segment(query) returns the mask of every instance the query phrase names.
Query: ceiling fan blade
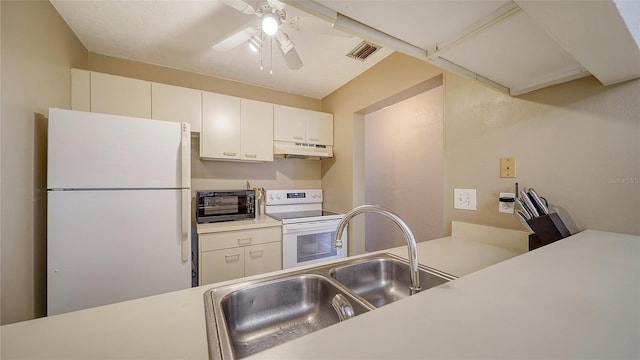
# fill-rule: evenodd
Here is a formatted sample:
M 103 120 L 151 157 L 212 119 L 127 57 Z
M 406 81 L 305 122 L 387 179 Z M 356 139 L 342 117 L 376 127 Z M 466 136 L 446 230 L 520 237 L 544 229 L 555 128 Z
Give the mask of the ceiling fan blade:
M 282 2 L 278 0 L 267 0 L 269 6 L 277 10 L 282 10 L 285 8 L 285 4 Z
M 230 36 L 225 39 L 214 45 L 213 44 L 213 49 L 217 51 L 228 51 L 238 46 L 248 40 L 253 36 L 257 34 L 257 29 L 252 27 L 248 27 Z
M 252 15 L 256 14 L 254 7 L 251 5 L 242 0 L 223 0 L 224 3 L 229 6 L 233 8 L 246 14 L 252 14 Z
M 279 48 L 283 56 L 288 67 L 293 70 L 296 70 L 301 68 L 303 64 L 294 46 L 295 46 L 293 42 L 289 39 L 287 34 L 282 31 L 278 31 L 276 34 L 276 38 L 279 44 L 280 44 Z
M 283 56 L 287 65 L 290 69 L 295 70 L 300 69 L 303 65 L 302 61 L 299 56 L 295 48 L 292 48 L 289 52 L 285 53 L 280 49 Z

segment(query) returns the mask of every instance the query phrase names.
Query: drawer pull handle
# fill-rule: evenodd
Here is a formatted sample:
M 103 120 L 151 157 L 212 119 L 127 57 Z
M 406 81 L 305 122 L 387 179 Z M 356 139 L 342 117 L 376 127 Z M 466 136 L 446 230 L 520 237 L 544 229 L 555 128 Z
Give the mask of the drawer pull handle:
M 236 156 L 236 153 L 234 152 L 223 152 L 223 155 L 226 156 Z
M 250 251 L 250 256 L 253 257 L 261 257 L 263 255 L 263 251 L 262 250 L 259 250 L 255 251 Z
M 303 138 L 302 137 L 294 136 L 293 139 L 296 140 L 303 140 Z
M 319 142 L 321 140 L 317 138 L 309 138 L 310 142 L 311 141 Z
M 240 258 L 240 254 L 225 254 L 225 261 L 231 261 L 238 260 Z
M 250 158 L 257 158 L 257 154 L 245 154 L 245 157 Z
M 247 237 L 245 238 L 238 238 L 237 240 L 239 245 L 247 245 L 251 244 L 252 240 L 252 238 L 251 237 Z

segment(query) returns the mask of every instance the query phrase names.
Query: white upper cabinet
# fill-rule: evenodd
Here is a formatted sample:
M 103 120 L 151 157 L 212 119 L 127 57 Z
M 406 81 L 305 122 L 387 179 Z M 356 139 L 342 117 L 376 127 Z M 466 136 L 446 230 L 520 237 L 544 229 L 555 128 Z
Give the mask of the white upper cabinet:
M 191 131 L 198 133 L 201 131 L 202 114 L 202 91 L 175 86 L 157 83 L 152 83 L 151 86 L 151 115 L 152 119 L 180 122 L 188 122 L 191 126 Z
M 247 99 L 241 99 L 241 159 L 247 160 L 266 161 L 273 161 L 273 104 Z
M 306 123 L 305 114 L 303 109 L 295 108 L 279 105 L 274 105 L 274 140 L 301 142 L 305 142 L 306 134 Z
M 202 98 L 203 102 L 202 108 L 203 112 L 200 140 L 200 157 L 214 159 L 240 159 L 240 123 L 240 98 L 209 92 L 203 92 Z
M 91 112 L 94 112 L 143 118 L 151 118 L 151 83 L 147 81 L 100 73 L 95 72 L 91 72 L 91 83 L 90 87 L 91 91 Z
M 274 140 L 329 145 L 333 145 L 333 115 L 331 114 L 279 105 L 274 105 Z
M 272 104 L 213 93 L 203 92 L 203 109 L 202 126 L 200 138 L 200 157 L 207 159 L 237 160 L 254 161 L 273 161 L 273 108 Z
M 306 126 L 306 137 L 308 142 L 326 145 L 333 145 L 333 115 L 329 113 L 325 113 L 316 111 L 306 110 L 307 115 Z

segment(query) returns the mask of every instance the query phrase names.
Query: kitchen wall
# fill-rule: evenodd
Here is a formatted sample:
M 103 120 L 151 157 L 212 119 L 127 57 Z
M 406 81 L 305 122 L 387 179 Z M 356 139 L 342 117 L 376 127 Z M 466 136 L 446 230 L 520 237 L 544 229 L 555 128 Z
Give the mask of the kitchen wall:
M 471 80 L 445 72 L 444 144 L 445 166 L 444 220 L 442 226 L 448 235 L 453 220 L 507 228 L 523 229 L 514 216 L 497 213 L 498 192 L 512 190 L 515 180 L 525 187 L 533 187 L 546 196 L 572 230 L 594 229 L 636 234 L 640 233 L 640 89 L 640 79 L 604 88 L 592 76 L 518 97 L 511 97 L 497 92 Z M 361 192 L 365 182 L 362 160 L 363 109 L 443 72 L 427 63 L 401 54 L 396 53 L 322 100 L 323 111 L 334 112 L 336 158 L 323 161 L 322 180 L 326 203 L 341 211 L 346 211 L 365 202 Z M 478 211 L 453 210 L 453 188 L 476 188 L 478 196 Z M 499 158 L 515 155 L 517 179 L 503 179 L 499 178 Z M 352 227 L 351 255 L 364 252 L 363 226 L 357 220 Z
M 43 122 L 34 116 L 35 111 L 46 115 L 49 107 L 70 108 L 70 81 L 69 68 L 74 67 L 87 68 L 87 51 L 70 30 L 48 1 L 4 1 L 0 2 L 1 12 L 2 59 L 1 64 L 1 184 L 1 264 L 0 323 L 5 324 L 45 315 L 46 254 L 45 229 L 46 210 L 43 205 L 44 196 L 42 180 L 44 174 L 42 150 L 44 144 L 35 141 L 46 129 Z
M 445 155 L 446 173 L 445 222 L 455 220 L 509 228 L 520 228 L 520 224 L 511 216 L 497 213 L 498 192 L 512 190 L 515 180 L 522 186 L 532 187 L 545 196 L 552 205 L 558 208 L 561 217 L 572 232 L 590 229 L 636 234 L 640 234 L 640 101 L 640 79 L 606 87 L 602 86 L 594 77 L 589 77 L 530 93 L 519 97 L 510 97 L 488 89 L 481 85 L 452 74 L 447 74 L 445 84 Z M 454 210 L 452 192 L 456 188 L 477 188 L 478 212 Z M 499 179 L 499 157 L 516 156 L 516 179 Z
M 364 119 L 365 114 L 379 109 L 385 105 L 390 105 L 397 101 L 398 95 L 417 88 L 429 88 L 431 82 L 436 84 L 442 81 L 440 77 L 443 71 L 420 60 L 397 53 L 394 53 L 328 96 L 322 99 L 322 111 L 334 113 L 334 159 L 322 160 L 322 182 L 326 208 L 338 211 L 345 212 L 356 206 L 364 203 Z M 350 224 L 349 255 L 364 253 L 364 223 L 361 217 L 355 217 Z
M 365 133 L 365 203 L 375 204 L 394 210 L 410 227 L 417 241 L 423 241 L 440 238 L 444 235 L 442 227 L 444 182 L 443 161 L 444 163 L 443 144 L 444 136 L 443 127 L 444 91 L 442 85 L 376 111 L 365 115 L 364 125 Z M 382 219 L 374 214 L 366 214 L 365 219 L 365 250 L 371 252 L 406 245 L 401 232 L 390 222 Z

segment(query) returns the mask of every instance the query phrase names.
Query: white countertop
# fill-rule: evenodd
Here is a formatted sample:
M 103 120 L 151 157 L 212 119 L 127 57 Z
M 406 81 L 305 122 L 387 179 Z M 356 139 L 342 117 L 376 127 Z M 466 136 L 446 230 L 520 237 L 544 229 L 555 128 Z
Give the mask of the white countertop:
M 222 222 L 198 224 L 196 226 L 198 234 L 210 233 L 227 231 L 244 230 L 255 228 L 271 227 L 276 226 L 281 226 L 282 222 L 266 215 L 258 215 L 255 219 L 249 220 L 230 221 Z
M 450 238 L 420 243 L 418 249 L 421 263 L 463 277 L 459 279 L 255 355 L 255 358 L 469 358 L 639 358 L 640 351 L 640 237 L 588 231 L 479 271 L 475 271 L 517 254 L 491 245 Z M 202 294 L 215 284 L 0 327 L 2 359 L 39 358 L 87 359 L 91 358 L 206 359 L 208 355 Z M 406 257 L 406 246 L 389 251 Z

